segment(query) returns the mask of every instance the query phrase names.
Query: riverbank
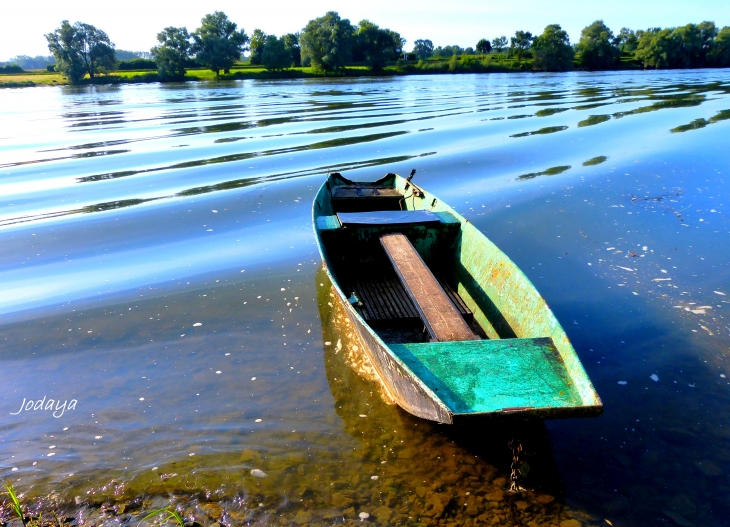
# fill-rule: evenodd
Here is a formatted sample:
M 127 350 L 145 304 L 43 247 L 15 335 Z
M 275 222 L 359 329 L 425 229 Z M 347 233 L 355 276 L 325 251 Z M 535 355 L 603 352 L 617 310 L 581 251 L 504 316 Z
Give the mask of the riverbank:
M 373 77 L 430 74 L 489 73 L 501 73 L 533 71 L 531 58 L 520 61 L 504 57 L 495 58 L 490 56 L 463 55 L 459 58 L 454 57 L 450 59 L 421 61 L 408 63 L 397 62 L 379 71 L 373 71 L 362 65 L 352 65 L 336 72 L 322 72 L 309 67 L 296 67 L 278 71 L 270 71 L 263 67 L 238 64 L 231 69 L 230 73 L 217 76 L 212 71 L 205 69 L 189 69 L 185 77 L 185 81 L 222 81 L 252 79 L 283 79 Z M 70 85 L 68 79 L 62 73 L 37 70 L 20 73 L 8 74 L 0 74 L 0 88 Z M 157 70 L 142 70 L 118 71 L 84 80 L 84 85 L 97 84 L 149 83 L 161 82 Z M 634 63 L 625 62 L 620 69 L 638 69 Z

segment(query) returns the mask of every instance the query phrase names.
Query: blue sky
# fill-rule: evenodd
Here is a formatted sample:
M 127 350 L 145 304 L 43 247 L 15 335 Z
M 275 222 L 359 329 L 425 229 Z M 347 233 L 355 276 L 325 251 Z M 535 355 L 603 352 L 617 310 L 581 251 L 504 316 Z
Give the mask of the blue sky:
M 408 41 L 406 48 L 411 49 L 413 41 L 420 38 L 432 40 L 436 46 L 454 44 L 473 47 L 480 38 L 490 39 L 502 35 L 510 36 L 520 29 L 540 33 L 547 24 L 558 23 L 569 33 L 572 42 L 579 40 L 581 28 L 600 18 L 616 33 L 622 27 L 641 29 L 658 26 L 669 27 L 710 20 L 721 26 L 730 25 L 730 0 L 614 0 L 607 2 L 582 2 L 563 0 L 460 0 L 454 2 L 419 0 L 370 0 L 366 2 L 313 0 L 253 2 L 238 0 L 224 0 L 163 2 L 156 0 L 130 0 L 107 2 L 99 0 L 1 0 L 0 11 L 3 28 L 0 32 L 0 61 L 18 55 L 48 55 L 44 34 L 58 27 L 63 19 L 86 22 L 106 31 L 118 49 L 146 51 L 155 44 L 156 33 L 167 26 L 182 26 L 195 30 L 204 14 L 220 10 L 250 34 L 255 27 L 268 33 L 279 34 L 298 31 L 311 19 L 333 9 L 355 24 L 365 17 L 380 25 L 397 31 Z

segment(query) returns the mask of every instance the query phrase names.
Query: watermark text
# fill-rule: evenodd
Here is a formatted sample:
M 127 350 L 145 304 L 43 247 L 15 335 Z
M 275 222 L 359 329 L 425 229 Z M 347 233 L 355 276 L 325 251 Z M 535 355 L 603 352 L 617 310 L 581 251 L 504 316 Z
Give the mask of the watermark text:
M 43 398 L 35 401 L 24 398 L 19 410 L 16 412 L 11 412 L 10 415 L 18 415 L 24 411 L 50 411 L 54 418 L 59 418 L 67 411 L 75 410 L 78 401 L 75 399 L 61 401 L 61 400 L 48 399 L 45 395 Z

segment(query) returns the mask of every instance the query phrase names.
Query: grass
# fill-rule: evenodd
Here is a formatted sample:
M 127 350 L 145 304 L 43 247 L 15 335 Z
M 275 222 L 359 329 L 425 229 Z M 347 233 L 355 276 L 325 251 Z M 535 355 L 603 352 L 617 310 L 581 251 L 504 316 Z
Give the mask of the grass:
M 61 73 L 42 72 L 38 72 L 26 72 L 18 74 L 0 74 L 0 88 L 5 87 L 33 86 L 38 85 L 63 85 L 68 83 Z
M 400 61 L 396 64 L 387 66 L 381 71 L 375 73 L 362 64 L 351 65 L 338 72 L 319 72 L 310 67 L 296 67 L 281 71 L 270 71 L 261 66 L 242 63 L 235 64 L 228 74 L 222 74 L 217 77 L 214 72 L 203 68 L 188 69 L 185 81 L 220 81 L 246 79 L 291 79 L 333 77 L 348 77 L 454 73 L 493 73 L 531 70 L 532 59 L 526 57 L 520 62 L 504 54 L 500 56 L 482 55 L 468 56 L 466 62 L 460 60 L 450 65 L 450 59 L 441 58 L 415 62 L 404 63 Z M 17 74 L 0 74 L 0 88 L 48 85 L 68 85 L 68 81 L 61 73 L 36 70 Z M 94 83 L 100 84 L 160 82 L 156 70 L 132 70 L 130 71 L 118 71 L 96 77 Z M 87 77 L 84 83 L 91 83 Z
M 11 506 L 13 510 L 21 521 L 25 527 L 27 527 L 27 521 L 24 514 L 19 500 L 16 492 L 12 483 L 13 482 L 8 481 L 5 485 L 5 489 L 11 500 Z
M 171 519 L 174 519 L 178 526 L 179 527 L 185 527 L 183 519 L 178 512 L 169 506 L 155 510 L 144 516 L 140 522 L 155 516 L 164 513 L 165 515 L 164 521 Z
M 44 519 L 42 514 L 35 516 L 26 516 L 23 511 L 23 507 L 12 482 L 8 481 L 4 486 L 6 492 L 10 499 L 10 508 L 22 523 L 24 527 L 70 527 L 67 521 L 61 521 L 54 512 L 51 513 L 52 519 Z M 174 520 L 178 527 L 185 527 L 185 523 L 183 518 L 172 506 L 162 508 L 151 511 L 140 520 L 139 524 L 148 519 L 161 514 L 165 515 L 162 521 Z

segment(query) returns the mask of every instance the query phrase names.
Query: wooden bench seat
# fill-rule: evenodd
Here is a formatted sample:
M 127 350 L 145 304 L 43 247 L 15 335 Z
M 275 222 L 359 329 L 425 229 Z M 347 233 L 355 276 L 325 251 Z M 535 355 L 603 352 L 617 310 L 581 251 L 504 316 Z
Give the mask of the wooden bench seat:
M 409 296 L 412 300 L 433 340 L 442 342 L 475 340 L 480 339 L 471 330 L 416 250 L 405 235 L 397 233 L 380 236 L 380 241 L 400 280 Z
M 341 224 L 347 226 L 383 226 L 438 223 L 442 221 L 440 216 L 430 211 L 422 210 L 405 210 L 403 211 L 374 211 L 350 213 L 337 213 L 337 217 Z

